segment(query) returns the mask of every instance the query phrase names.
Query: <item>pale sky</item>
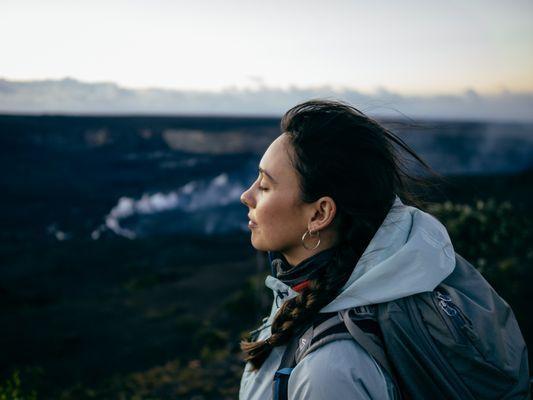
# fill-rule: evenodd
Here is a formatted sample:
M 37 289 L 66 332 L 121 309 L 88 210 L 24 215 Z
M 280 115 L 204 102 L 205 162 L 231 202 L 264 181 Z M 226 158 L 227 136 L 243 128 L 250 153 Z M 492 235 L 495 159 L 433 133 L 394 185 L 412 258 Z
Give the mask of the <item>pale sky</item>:
M 148 0 L 144 1 L 106 0 L 77 1 L 73 0 L 0 0 L 0 78 L 15 80 L 57 79 L 68 77 L 90 82 L 110 81 L 133 89 L 150 87 L 191 90 L 219 90 L 230 87 L 253 88 L 264 86 L 277 88 L 331 86 L 367 91 L 385 89 L 406 94 L 447 94 L 472 89 L 481 93 L 533 91 L 533 0 L 446 0 L 365 1 L 359 0 L 293 0 L 196 0 L 192 1 Z

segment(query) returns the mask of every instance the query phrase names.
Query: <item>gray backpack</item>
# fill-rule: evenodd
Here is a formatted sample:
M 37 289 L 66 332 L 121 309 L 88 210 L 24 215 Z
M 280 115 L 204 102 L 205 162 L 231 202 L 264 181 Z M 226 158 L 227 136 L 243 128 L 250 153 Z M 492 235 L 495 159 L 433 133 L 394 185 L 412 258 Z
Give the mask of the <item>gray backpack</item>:
M 357 307 L 336 313 L 320 314 L 311 326 L 301 330 L 287 347 L 273 382 L 273 399 L 278 400 L 287 399 L 287 384 L 291 372 L 298 362 L 311 352 L 331 341 L 350 338 L 356 340 L 388 373 L 404 399 L 458 400 L 481 399 L 530 399 L 530 389 L 527 348 L 512 310 L 473 266 L 456 253 L 456 266 L 452 274 L 433 291 L 423 293 L 368 307 Z

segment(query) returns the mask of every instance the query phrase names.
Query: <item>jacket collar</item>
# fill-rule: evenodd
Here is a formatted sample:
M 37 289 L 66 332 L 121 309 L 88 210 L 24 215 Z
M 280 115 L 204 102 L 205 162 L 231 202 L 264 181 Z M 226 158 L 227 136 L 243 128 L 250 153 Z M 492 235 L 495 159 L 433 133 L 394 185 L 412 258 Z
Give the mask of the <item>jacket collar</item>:
M 292 288 L 296 288 L 303 284 L 307 281 L 317 276 L 320 272 L 329 262 L 336 252 L 336 245 L 327 249 L 321 251 L 303 260 L 295 266 L 289 264 L 284 255 L 280 252 L 273 251 L 268 253 L 272 275 L 273 276 Z

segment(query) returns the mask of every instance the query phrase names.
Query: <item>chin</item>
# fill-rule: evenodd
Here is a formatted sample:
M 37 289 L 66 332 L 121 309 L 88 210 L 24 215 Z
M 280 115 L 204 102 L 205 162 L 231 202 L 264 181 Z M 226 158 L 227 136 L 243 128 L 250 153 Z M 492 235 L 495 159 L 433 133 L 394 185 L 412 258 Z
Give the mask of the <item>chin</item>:
M 263 241 L 259 240 L 256 238 L 254 238 L 254 234 L 252 232 L 251 239 L 251 243 L 254 248 L 259 251 L 265 251 L 263 252 L 272 251 L 272 246 L 264 243 Z
M 252 235 L 251 243 L 254 248 L 259 251 L 267 251 L 263 245 L 259 242 L 254 240 Z

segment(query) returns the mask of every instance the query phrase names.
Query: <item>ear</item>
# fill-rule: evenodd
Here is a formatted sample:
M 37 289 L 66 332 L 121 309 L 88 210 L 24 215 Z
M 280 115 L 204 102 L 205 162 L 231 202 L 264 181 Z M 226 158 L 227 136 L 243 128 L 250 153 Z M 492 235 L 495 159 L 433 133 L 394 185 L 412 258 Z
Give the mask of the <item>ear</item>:
M 309 221 L 308 225 L 308 229 L 313 232 L 322 230 L 329 226 L 333 221 L 336 214 L 336 206 L 335 202 L 332 198 L 328 196 L 324 196 L 312 203 L 312 215 Z

